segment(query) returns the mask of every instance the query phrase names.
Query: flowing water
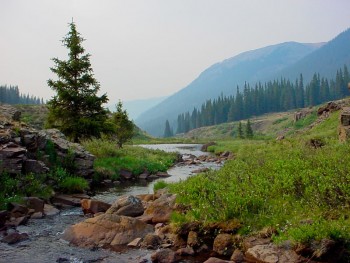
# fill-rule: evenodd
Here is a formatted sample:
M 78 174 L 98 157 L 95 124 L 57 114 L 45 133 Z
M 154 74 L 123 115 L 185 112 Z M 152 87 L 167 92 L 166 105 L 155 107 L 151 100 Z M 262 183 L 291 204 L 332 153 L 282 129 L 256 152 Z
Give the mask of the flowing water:
M 127 263 L 150 262 L 150 256 L 153 251 L 141 249 L 133 249 L 118 253 L 113 251 L 102 249 L 87 249 L 71 246 L 60 237 L 64 230 L 71 225 L 84 220 L 85 218 L 80 208 L 65 209 L 58 215 L 41 219 L 31 220 L 25 225 L 17 227 L 17 230 L 22 233 L 28 233 L 30 239 L 13 245 L 8 245 L 0 242 L 0 262 L 12 263 L 28 263 L 59 262 L 64 263 L 102 262 Z M 140 194 L 153 193 L 153 185 L 157 180 L 152 182 L 142 181 L 137 181 L 117 186 L 96 194 L 93 198 L 107 202 L 112 203 L 120 196 L 125 195 L 136 195 Z M 207 167 L 213 169 L 218 169 L 221 165 L 214 163 L 204 163 L 197 165 L 176 165 L 167 171 L 172 176 L 160 179 L 169 182 L 174 182 L 185 179 L 192 175 L 193 170 Z M 206 154 L 200 151 L 201 145 L 181 144 L 162 144 L 160 145 L 143 145 L 143 147 L 153 149 L 158 149 L 170 152 L 178 152 L 183 155 L 184 160 L 192 155 L 197 156 Z M 194 258 L 182 261 L 184 262 L 202 262 Z

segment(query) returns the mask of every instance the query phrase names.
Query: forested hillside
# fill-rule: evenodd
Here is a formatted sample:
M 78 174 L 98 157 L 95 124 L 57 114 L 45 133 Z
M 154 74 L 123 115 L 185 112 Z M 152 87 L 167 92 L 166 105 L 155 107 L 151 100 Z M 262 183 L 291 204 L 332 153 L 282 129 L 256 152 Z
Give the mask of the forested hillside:
M 213 100 L 208 100 L 202 104 L 201 108 L 194 108 L 192 112 L 186 112 L 178 115 L 177 122 L 177 133 L 183 133 L 196 128 L 245 119 L 266 113 L 277 112 L 317 105 L 323 102 L 342 98 L 350 94 L 347 87 L 350 80 L 349 70 L 345 64 L 343 68 L 338 70 L 335 77 L 330 80 L 314 73 L 312 80 L 304 86 L 303 74 L 294 82 L 285 79 L 270 81 L 263 84 L 258 83 L 252 88 L 249 84 L 245 84 L 242 92 L 238 87 L 235 96 L 221 96 Z
M 26 94 L 21 94 L 18 88 L 18 86 L 12 86 L 2 85 L 4 86 L 0 86 L 0 103 L 13 104 L 44 104 L 44 103 L 43 99 L 32 95 L 30 96 L 29 94 L 25 95 Z

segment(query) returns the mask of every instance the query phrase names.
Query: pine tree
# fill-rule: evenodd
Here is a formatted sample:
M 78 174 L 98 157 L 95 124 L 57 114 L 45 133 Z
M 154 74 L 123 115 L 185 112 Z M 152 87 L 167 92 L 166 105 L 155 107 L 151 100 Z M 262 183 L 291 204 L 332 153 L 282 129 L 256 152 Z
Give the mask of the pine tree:
M 52 59 L 55 65 L 50 70 L 57 75 L 58 80 L 48 80 L 48 85 L 57 93 L 48 103 L 49 112 L 47 122 L 47 127 L 52 127 L 60 129 L 67 137 L 76 142 L 83 138 L 96 137 L 100 137 L 102 132 L 109 132 L 107 125 L 106 127 L 107 115 L 107 110 L 101 106 L 108 101 L 107 95 L 98 96 L 97 93 L 100 88 L 100 84 L 94 77 L 90 61 L 90 54 L 85 54 L 85 50 L 82 45 L 83 39 L 77 31 L 75 23 L 73 22 L 69 24 L 70 30 L 62 41 L 64 46 L 69 50 L 68 60 L 61 60 L 57 58 Z
M 122 149 L 122 145 L 133 137 L 134 133 L 134 126 L 133 122 L 129 119 L 126 110 L 123 110 L 122 102 L 120 100 L 116 106 L 116 111 L 112 116 L 113 123 L 115 126 L 114 130 L 116 138 L 117 144 Z
M 249 118 L 246 125 L 246 131 L 245 133 L 247 138 L 251 139 L 253 136 L 253 132 Z
M 166 120 L 165 125 L 164 136 L 162 137 L 167 138 L 168 138 L 173 136 L 173 132 L 171 128 L 168 120 Z
M 243 138 L 244 138 L 242 126 L 242 123 L 240 122 L 238 123 L 237 134 L 238 138 L 242 139 Z

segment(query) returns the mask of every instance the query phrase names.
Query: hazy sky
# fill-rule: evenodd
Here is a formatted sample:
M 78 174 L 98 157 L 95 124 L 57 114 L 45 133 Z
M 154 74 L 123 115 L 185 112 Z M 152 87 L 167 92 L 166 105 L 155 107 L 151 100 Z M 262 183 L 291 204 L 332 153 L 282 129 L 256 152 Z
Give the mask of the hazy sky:
M 294 41 L 307 43 L 328 41 L 350 26 L 350 0 L 172 0 L 32 0 L 0 0 L 0 84 L 19 85 L 20 91 L 49 99 L 54 93 L 46 84 L 47 80 L 55 77 L 48 68 L 54 65 L 50 58 L 57 57 L 65 60 L 67 52 L 60 41 L 68 31 L 68 23 L 74 18 L 78 30 L 86 40 L 83 44 L 87 52 L 92 55 L 91 60 L 96 78 L 101 84 L 101 92 L 107 93 L 112 103 L 120 99 L 124 100 L 139 99 L 169 95 L 185 87 L 210 65 L 248 50 L 288 41 Z

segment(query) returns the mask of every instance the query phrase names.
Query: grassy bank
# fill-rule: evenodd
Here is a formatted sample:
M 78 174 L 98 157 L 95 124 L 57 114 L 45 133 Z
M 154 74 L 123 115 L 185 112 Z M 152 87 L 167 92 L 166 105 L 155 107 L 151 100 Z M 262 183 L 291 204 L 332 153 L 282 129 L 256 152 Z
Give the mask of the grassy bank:
M 274 238 L 277 243 L 288 239 L 295 243 L 309 243 L 314 240 L 328 238 L 348 244 L 350 240 L 350 175 L 349 171 L 350 155 L 350 144 L 340 144 L 337 139 L 338 112 L 322 123 L 282 141 L 268 140 L 241 140 L 221 141 L 215 146 L 210 146 L 210 150 L 217 153 L 227 150 L 233 151 L 236 157 L 233 161 L 228 161 L 220 171 L 213 171 L 192 177 L 185 181 L 169 185 L 171 191 L 178 194 L 178 202 L 191 207 L 186 213 L 174 215 L 174 222 L 181 223 L 195 221 L 206 223 L 225 221 L 231 219 L 238 219 L 242 224 L 242 228 L 238 231 L 243 234 L 251 233 L 269 227 L 276 229 L 277 233 Z M 310 142 L 312 138 L 322 142 L 324 146 L 320 148 L 314 148 Z
M 117 148 L 115 143 L 107 140 L 97 139 L 99 140 L 90 140 L 83 143 L 83 145 L 86 149 L 97 157 L 94 164 L 94 168 L 96 173 L 96 181 L 107 179 L 117 180 L 119 178 L 121 170 L 127 170 L 132 172 L 136 176 L 145 171 L 152 173 L 155 173 L 159 171 L 165 171 L 174 164 L 177 159 L 177 154 L 173 153 L 168 153 L 158 150 L 151 150 L 136 146 L 125 145 L 123 148 Z

